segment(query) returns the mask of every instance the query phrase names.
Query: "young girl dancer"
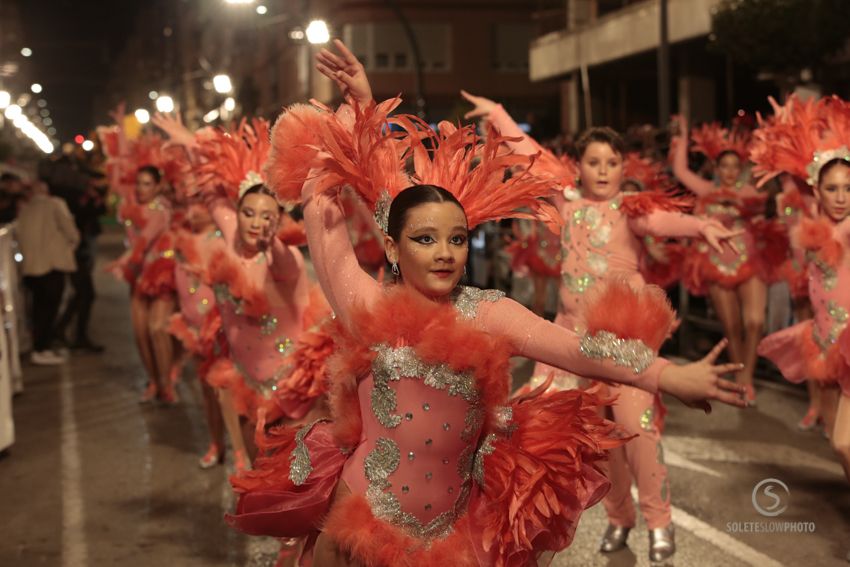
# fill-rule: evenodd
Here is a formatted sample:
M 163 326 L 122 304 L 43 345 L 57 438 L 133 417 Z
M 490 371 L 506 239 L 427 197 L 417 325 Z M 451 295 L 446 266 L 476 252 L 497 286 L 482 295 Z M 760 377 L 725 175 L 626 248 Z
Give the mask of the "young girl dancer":
M 210 437 L 210 446 L 198 463 L 203 470 L 223 462 L 225 448 L 222 414 L 215 389 L 207 383 L 206 376 L 210 367 L 223 352 L 218 337 L 221 326 L 221 318 L 216 306 L 214 291 L 202 280 L 207 262 L 206 258 L 220 236 L 204 203 L 195 199 L 188 204 L 186 218 L 188 227 L 177 231 L 175 246 L 175 280 L 180 310 L 171 317 L 169 331 L 195 359 L 196 370 L 203 394 L 205 416 Z M 241 441 L 241 432 L 237 431 L 237 450 Z
M 759 353 L 772 361 L 789 381 L 798 382 L 810 379 L 820 383 L 823 417 L 833 446 L 850 482 L 850 332 L 848 328 L 850 305 L 850 192 L 850 104 L 836 97 L 803 103 L 793 96 L 785 106 L 777 109 L 781 119 L 762 124 L 757 131 L 752 156 L 758 172 L 769 178 L 783 172 L 808 182 L 818 203 L 814 218 L 801 217 L 797 226 L 792 231 L 792 241 L 796 256 L 808 266 L 808 291 L 815 317 L 768 336 L 759 344 Z M 837 412 L 833 415 L 829 398 L 839 397 Z
M 683 368 L 665 364 L 644 343 L 670 327 L 673 313 L 663 308 L 657 292 L 635 293 L 625 282 L 615 288 L 657 318 L 630 339 L 619 339 L 590 316 L 587 334 L 581 336 L 544 320 L 497 292 L 458 286 L 467 258 L 469 229 L 486 220 L 516 215 L 519 207 L 531 207 L 537 218 L 551 222 L 553 211 L 535 199 L 549 191 L 548 185 L 523 175 L 503 183 L 505 169 L 531 160 L 504 154 L 494 133 L 482 147 L 472 131 L 441 123 L 439 135 L 413 117 L 392 118 L 408 132 L 401 140 L 387 128 L 387 117 L 399 100 L 374 105 L 362 65 L 337 41 L 341 56 L 323 50 L 318 69 L 335 80 L 355 107 L 344 106 L 336 113 L 300 109 L 283 114 L 274 128 L 314 133 L 313 155 L 307 164 L 286 159 L 285 147 L 268 163 L 269 180 L 302 181 L 309 246 L 320 282 L 344 330 L 331 391 L 333 422 L 312 424 L 298 431 L 278 430 L 269 443 L 279 450 L 233 481 L 241 496 L 230 524 L 246 532 L 279 536 L 310 535 L 314 565 L 425 566 L 447 565 L 466 566 L 526 564 L 569 545 L 581 510 L 598 501 L 608 485 L 595 466 L 606 448 L 621 442 L 611 438 L 614 426 L 596 415 L 601 400 L 592 393 L 573 391 L 509 401 L 508 357 L 515 353 L 591 376 L 672 391 L 689 402 L 710 397 L 741 405 L 740 389 L 717 375 L 737 365 L 712 366 L 718 348 L 705 360 Z M 338 195 L 342 185 L 352 185 L 375 210 L 386 235 L 384 248 L 398 282 L 385 289 L 359 268 L 348 237 Z M 411 154 L 416 172 L 412 180 L 403 174 L 404 157 Z M 601 298 L 596 307 L 614 307 Z
M 720 250 L 720 241 L 737 235 L 716 222 L 676 212 L 688 204 L 659 192 L 622 194 L 624 146 L 620 137 L 609 128 L 594 128 L 582 135 L 576 143 L 579 160 L 577 166 L 564 159 L 557 159 L 523 134 L 501 106 L 490 100 L 463 92 L 466 99 L 476 106 L 466 117 L 484 116 L 504 135 L 519 140 L 508 143 L 516 152 L 528 155 L 543 152 L 531 172 L 564 189 L 555 199 L 563 222 L 560 309 L 554 323 L 575 330 L 588 293 L 601 283 L 613 277 L 625 277 L 636 286 L 645 285 L 639 269 L 643 249 L 642 236 L 649 234 L 661 237 L 702 237 L 714 250 Z M 663 560 L 676 553 L 666 466 L 660 458 L 660 440 L 665 410 L 660 397 L 637 388 L 623 387 L 611 411 L 615 422 L 638 436 L 625 446 L 610 452 L 609 474 L 613 487 L 604 500 L 610 523 L 602 539 L 601 551 L 610 552 L 624 548 L 630 530 L 635 524 L 635 512 L 630 492 L 633 477 L 638 485 L 640 507 L 649 529 L 651 559 Z M 540 364 L 534 371 L 534 377 L 543 377 L 555 370 Z M 557 373 L 562 386 L 570 384 L 570 377 Z
M 712 250 L 700 242 L 694 243 L 686 259 L 684 283 L 691 293 L 704 295 L 707 291 L 729 342 L 729 356 L 732 361 L 744 363 L 744 370 L 737 375 L 738 382 L 747 388 L 749 403 L 755 404 L 755 390 L 753 386 L 753 374 L 757 358 L 756 349 L 763 332 L 767 295 L 766 283 L 772 279 L 765 252 L 757 248 L 757 244 L 765 245 L 766 240 L 757 238 L 755 220 L 764 213 L 766 194 L 757 190 L 754 186 L 741 180 L 744 161 L 747 156 L 747 138 L 722 128 L 715 124 L 705 125 L 690 136 L 695 143 L 694 149 L 705 154 L 714 164 L 717 181 L 709 181 L 689 170 L 687 161 L 688 143 L 688 124 L 684 118 L 678 118 L 679 134 L 671 140 L 671 156 L 674 175 L 687 189 L 697 195 L 696 213 L 715 219 L 727 226 L 743 232 L 735 240 L 736 248 L 727 247 L 722 251 Z

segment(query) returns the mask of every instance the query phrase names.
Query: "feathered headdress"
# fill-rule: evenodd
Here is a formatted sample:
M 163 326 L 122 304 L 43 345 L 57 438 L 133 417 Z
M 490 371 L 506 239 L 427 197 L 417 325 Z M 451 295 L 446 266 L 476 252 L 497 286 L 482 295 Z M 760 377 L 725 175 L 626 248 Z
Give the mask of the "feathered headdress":
M 623 177 L 624 181 L 630 181 L 639 185 L 641 190 L 654 191 L 666 191 L 670 189 L 672 185 L 670 178 L 664 171 L 663 166 L 659 163 L 647 158 L 643 158 L 636 152 L 632 152 L 625 155 L 623 170 Z
M 750 138 L 749 132 L 745 130 L 732 130 L 722 127 L 716 122 L 712 122 L 691 130 L 691 139 L 694 151 L 702 153 L 712 160 L 716 160 L 723 152 L 734 151 L 743 161 L 748 158 L 748 146 Z
M 303 146 L 315 150 L 316 157 L 311 166 L 318 170 L 316 191 L 323 191 L 342 185 L 350 185 L 375 212 L 379 226 L 386 231 L 389 205 L 398 193 L 413 184 L 435 184 L 451 192 L 464 207 L 470 228 L 486 221 L 509 217 L 536 218 L 550 224 L 558 225 L 558 214 L 552 206 L 538 200 L 551 192 L 551 185 L 524 172 L 505 181 L 506 172 L 515 166 L 529 167 L 534 162 L 532 158 L 510 154 L 502 144 L 504 139 L 491 132 L 483 142 L 470 127 L 457 128 L 446 122 L 441 123 L 437 132 L 417 117 L 406 115 L 388 116 L 401 102 L 400 97 L 362 108 L 343 105 L 336 113 L 318 105 L 320 121 L 310 122 L 311 132 L 281 132 L 273 135 L 274 150 L 264 169 L 273 189 L 291 199 L 300 196 L 300 186 L 309 174 L 306 167 L 294 167 L 278 144 L 287 140 L 311 140 Z M 296 108 L 297 116 L 287 118 L 288 110 L 279 120 L 275 128 L 307 128 L 304 109 Z M 407 158 L 412 158 L 414 172 L 409 175 L 404 171 Z M 517 212 L 521 207 L 531 208 L 532 214 Z
M 265 182 L 262 172 L 271 147 L 269 124 L 265 119 L 254 119 L 249 122 L 243 119 L 236 128 L 228 130 L 217 129 L 206 134 L 198 140 L 199 144 L 198 150 L 199 160 L 194 169 L 201 190 L 210 191 L 222 190 L 233 202 L 237 202 L 246 191 L 253 186 Z M 278 199 L 282 206 L 287 205 L 283 200 Z
M 805 181 L 811 186 L 816 186 L 822 166 L 835 159 L 850 160 L 850 104 L 834 96 L 816 100 L 801 101 L 796 95 L 791 95 L 784 105 L 779 105 L 773 98 L 769 99 L 775 114 L 767 119 L 758 116 L 759 126 L 755 132 L 750 158 L 755 164 L 753 171 L 760 178 L 757 185 L 761 185 L 783 172 Z

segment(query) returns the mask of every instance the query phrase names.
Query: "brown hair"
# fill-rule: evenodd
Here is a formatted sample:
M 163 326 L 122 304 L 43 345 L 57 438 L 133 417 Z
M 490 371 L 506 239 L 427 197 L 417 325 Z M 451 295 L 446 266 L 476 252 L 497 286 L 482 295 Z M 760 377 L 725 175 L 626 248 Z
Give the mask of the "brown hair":
M 608 144 L 618 155 L 625 156 L 625 144 L 622 137 L 616 131 L 609 127 L 593 127 L 584 131 L 575 143 L 578 159 L 580 160 L 586 151 L 590 144 L 594 142 Z

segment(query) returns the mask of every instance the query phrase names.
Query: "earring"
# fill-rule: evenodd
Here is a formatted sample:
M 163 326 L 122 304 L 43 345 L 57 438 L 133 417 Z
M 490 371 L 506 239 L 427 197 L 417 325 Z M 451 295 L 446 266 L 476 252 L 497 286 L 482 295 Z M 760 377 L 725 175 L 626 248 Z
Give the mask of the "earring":
M 467 268 L 465 264 L 463 271 L 463 276 L 466 276 L 467 274 Z
M 391 266 L 391 272 L 396 276 L 400 276 L 400 271 L 397 263 L 393 262 Z

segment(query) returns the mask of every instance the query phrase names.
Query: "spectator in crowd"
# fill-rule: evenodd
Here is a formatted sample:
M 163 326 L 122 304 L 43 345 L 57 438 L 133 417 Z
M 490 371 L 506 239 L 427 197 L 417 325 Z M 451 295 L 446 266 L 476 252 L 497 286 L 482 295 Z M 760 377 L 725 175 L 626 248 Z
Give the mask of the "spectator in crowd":
M 92 173 L 90 181 L 85 191 L 66 195 L 66 200 L 81 237 L 79 244 L 75 250 L 76 270 L 69 279 L 74 291 L 57 323 L 57 335 L 60 340 L 65 340 L 67 331 L 71 323 L 75 318 L 75 326 L 71 345 L 72 349 L 100 353 L 105 349 L 90 339 L 88 332 L 88 325 L 95 297 L 93 274 L 96 252 L 96 238 L 101 232 L 99 217 L 106 213 L 106 208 L 104 200 L 105 186 L 98 186 L 98 181 L 105 181 L 104 176 Z
M 0 224 L 6 224 L 14 221 L 17 215 L 18 204 L 23 192 L 23 184 L 19 176 L 10 172 L 4 172 L 0 177 Z
M 62 199 L 51 196 L 45 183 L 40 181 L 33 184 L 30 199 L 21 205 L 18 216 L 17 236 L 23 257 L 22 268 L 25 284 L 32 293 L 32 311 L 33 349 L 30 360 L 36 365 L 50 365 L 61 364 L 66 358 L 51 349 L 55 334 L 55 325 L 64 287 L 65 274 L 76 271 L 74 251 L 80 241 L 80 235 L 70 211 Z

